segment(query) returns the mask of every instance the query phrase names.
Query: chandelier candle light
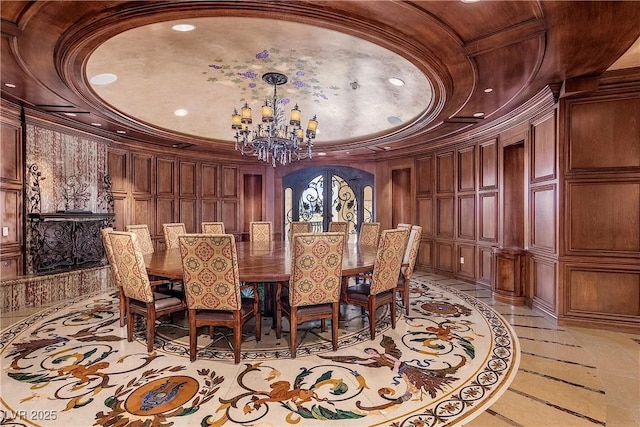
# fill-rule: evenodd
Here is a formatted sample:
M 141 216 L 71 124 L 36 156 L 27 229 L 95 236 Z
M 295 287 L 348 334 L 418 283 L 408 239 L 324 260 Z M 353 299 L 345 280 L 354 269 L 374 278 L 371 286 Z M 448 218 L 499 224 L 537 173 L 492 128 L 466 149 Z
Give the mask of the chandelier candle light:
M 235 136 L 235 149 L 244 154 L 254 155 L 260 160 L 271 163 L 275 167 L 277 162 L 284 165 L 294 160 L 299 160 L 312 157 L 313 140 L 316 135 L 318 123 L 316 116 L 309 120 L 306 132 L 306 141 L 304 132 L 300 125 L 301 113 L 297 105 L 291 110 L 289 124 L 285 124 L 282 106 L 277 97 L 277 86 L 287 83 L 288 79 L 286 75 L 279 73 L 271 72 L 263 75 L 262 80 L 273 86 L 274 90 L 272 99 L 267 99 L 261 109 L 262 117 L 262 124 L 258 124 L 253 130 L 248 129 L 252 122 L 252 116 L 251 109 L 246 102 L 239 113 L 235 108 L 232 117 L 232 129 L 236 131 Z M 306 143 L 306 150 L 301 147 L 302 143 Z

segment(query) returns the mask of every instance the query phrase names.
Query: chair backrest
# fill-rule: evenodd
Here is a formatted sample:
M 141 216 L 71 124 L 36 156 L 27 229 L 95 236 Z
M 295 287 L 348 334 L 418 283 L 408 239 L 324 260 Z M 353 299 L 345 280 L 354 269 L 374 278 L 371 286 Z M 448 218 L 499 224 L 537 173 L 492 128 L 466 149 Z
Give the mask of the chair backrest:
M 154 298 L 147 274 L 143 256 L 137 240 L 137 235 L 132 232 L 121 232 L 113 231 L 108 234 L 112 246 L 115 264 L 120 278 L 123 292 L 127 297 L 144 302 L 153 302 Z
M 347 239 L 348 233 L 348 222 L 333 221 L 329 223 L 328 228 L 328 232 L 340 232 L 344 233 L 345 237 L 345 239 Z
M 223 222 L 202 222 L 201 225 L 202 233 L 207 234 L 225 234 L 225 227 Z
M 184 223 L 167 223 L 163 225 L 163 231 L 165 242 L 166 249 L 174 249 L 179 247 L 178 237 L 181 235 L 186 234 L 186 227 Z
M 106 227 L 101 229 L 101 233 L 106 256 L 115 282 L 118 287 L 121 287 L 121 282 L 114 256 L 113 249 L 109 235 L 109 234 L 115 230 L 111 227 Z
M 406 242 L 410 231 L 406 229 L 391 229 L 389 230 L 383 230 L 380 237 L 372 274 L 370 293 L 377 294 L 395 288 L 397 285 L 404 254 L 406 246 Z
M 344 249 L 344 234 L 340 232 L 329 232 L 325 233 L 300 233 L 295 235 L 292 242 L 291 258 L 291 270 L 289 292 L 290 306 L 315 305 L 339 301 L 342 277 L 342 264 Z
M 312 224 L 311 222 L 301 221 L 295 221 L 290 223 L 290 234 L 289 239 L 292 239 L 294 234 L 303 233 L 311 233 L 312 231 Z
M 397 228 L 400 229 L 408 229 L 410 230 L 412 226 L 412 224 L 404 223 L 398 223 Z
M 406 264 L 401 269 L 403 277 L 407 280 L 411 279 L 412 274 L 415 267 L 418 252 L 422 233 L 422 227 L 415 225 L 412 226 L 407 245 L 403 259 L 403 264 Z
M 265 221 L 255 221 L 250 223 L 250 241 L 255 242 L 271 242 L 271 222 Z
M 137 224 L 133 225 L 128 225 L 125 227 L 125 231 L 132 232 L 136 234 L 139 247 L 143 254 L 148 254 L 154 252 L 154 246 L 150 234 L 148 226 L 145 224 Z
M 201 234 L 184 234 L 179 237 L 179 242 L 183 268 L 183 281 L 188 309 L 201 309 L 234 311 L 241 309 L 241 299 L 236 246 L 234 236 L 230 234 L 221 235 Z
M 358 244 L 361 245 L 372 246 L 376 247 L 378 243 L 380 232 L 380 223 L 376 222 L 365 222 L 360 225 L 360 230 L 358 238 Z

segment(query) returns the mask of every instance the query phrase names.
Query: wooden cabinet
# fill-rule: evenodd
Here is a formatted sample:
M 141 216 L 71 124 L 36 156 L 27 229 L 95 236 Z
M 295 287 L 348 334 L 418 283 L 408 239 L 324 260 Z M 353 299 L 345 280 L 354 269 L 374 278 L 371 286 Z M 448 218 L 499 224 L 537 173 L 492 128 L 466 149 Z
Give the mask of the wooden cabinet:
M 503 302 L 516 305 L 524 305 L 526 301 L 527 277 L 526 271 L 527 265 L 527 252 L 521 249 L 501 248 L 493 248 L 493 258 L 494 264 L 493 269 L 492 288 L 495 298 Z

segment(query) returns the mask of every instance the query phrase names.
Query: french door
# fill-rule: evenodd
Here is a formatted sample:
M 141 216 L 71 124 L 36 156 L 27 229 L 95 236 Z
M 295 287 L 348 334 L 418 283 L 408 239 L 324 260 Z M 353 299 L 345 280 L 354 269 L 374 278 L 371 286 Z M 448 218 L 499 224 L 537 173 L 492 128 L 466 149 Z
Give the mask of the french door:
M 372 222 L 374 217 L 373 206 L 373 190 L 374 180 L 372 174 L 355 168 L 334 166 L 317 166 L 303 169 L 292 173 L 283 177 L 284 210 L 285 214 L 283 229 L 289 234 L 290 225 L 291 221 L 304 221 L 313 223 L 313 232 L 326 231 L 330 221 L 342 221 L 348 223 L 350 240 L 356 235 L 362 222 Z

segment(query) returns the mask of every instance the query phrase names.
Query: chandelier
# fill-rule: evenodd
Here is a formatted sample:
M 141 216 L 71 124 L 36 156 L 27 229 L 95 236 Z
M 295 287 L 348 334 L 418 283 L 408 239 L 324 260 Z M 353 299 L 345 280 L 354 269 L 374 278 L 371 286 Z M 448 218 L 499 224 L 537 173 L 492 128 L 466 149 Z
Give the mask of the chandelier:
M 262 80 L 273 86 L 273 99 L 267 99 L 261 109 L 262 123 L 250 130 L 248 126 L 252 124 L 252 116 L 251 109 L 246 102 L 239 113 L 235 108 L 232 117 L 232 128 L 235 132 L 235 149 L 244 154 L 256 156 L 260 160 L 271 163 L 275 167 L 277 162 L 283 165 L 295 160 L 299 160 L 312 157 L 313 138 L 315 138 L 318 122 L 316 116 L 309 120 L 307 127 L 305 141 L 305 134 L 300 125 L 301 113 L 297 105 L 291 110 L 289 124 L 285 124 L 282 101 L 277 99 L 277 86 L 287 83 L 288 79 L 286 75 L 274 72 L 263 74 Z

